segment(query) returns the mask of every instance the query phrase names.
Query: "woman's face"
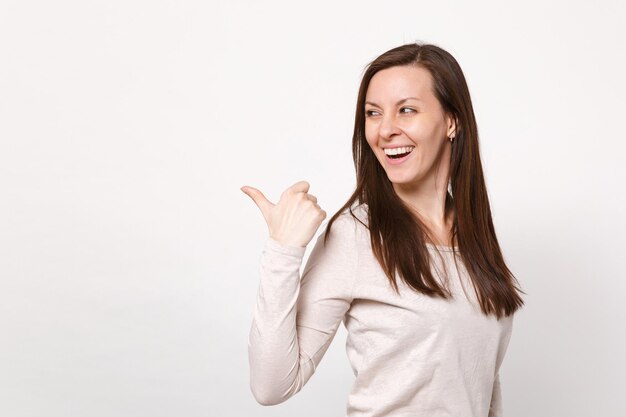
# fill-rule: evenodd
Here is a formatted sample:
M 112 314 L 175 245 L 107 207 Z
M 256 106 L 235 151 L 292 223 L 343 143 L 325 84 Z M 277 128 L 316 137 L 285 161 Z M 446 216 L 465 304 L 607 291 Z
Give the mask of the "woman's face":
M 366 95 L 365 106 L 365 135 L 368 143 L 394 186 L 407 190 L 413 190 L 437 178 L 446 179 L 448 174 L 451 153 L 449 135 L 454 136 L 454 125 L 450 117 L 446 116 L 432 89 L 432 78 L 429 71 L 421 67 L 411 66 L 395 66 L 377 72 L 370 81 Z M 404 154 L 409 151 L 408 155 L 396 160 L 384 152 L 387 150 Z

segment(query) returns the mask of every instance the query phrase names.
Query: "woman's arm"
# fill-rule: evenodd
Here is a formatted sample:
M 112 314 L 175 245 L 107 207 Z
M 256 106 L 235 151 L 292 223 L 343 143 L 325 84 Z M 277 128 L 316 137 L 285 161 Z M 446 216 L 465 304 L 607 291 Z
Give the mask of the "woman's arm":
M 250 369 L 250 386 L 255 399 L 262 405 L 272 405 L 282 403 L 295 394 L 307 383 L 327 350 L 342 320 L 352 301 L 352 290 L 356 277 L 357 255 L 356 237 L 357 229 L 356 223 L 349 214 L 340 216 L 333 224 L 325 247 L 323 241 L 324 233 L 320 234 L 306 264 L 300 280 L 299 269 L 306 248 L 282 245 L 270 237 L 267 241 L 261 257 L 260 280 L 252 324 L 250 331 L 248 348 Z
M 496 375 L 494 382 L 493 387 L 491 402 L 488 417 L 502 417 L 503 415 L 502 398 L 500 381 L 499 376 L 499 371 Z

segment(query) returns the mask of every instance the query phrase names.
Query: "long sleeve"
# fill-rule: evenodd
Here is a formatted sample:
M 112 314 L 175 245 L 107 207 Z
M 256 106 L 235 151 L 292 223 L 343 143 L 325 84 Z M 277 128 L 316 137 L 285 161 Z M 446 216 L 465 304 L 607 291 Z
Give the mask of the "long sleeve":
M 503 415 L 502 398 L 500 380 L 499 375 L 499 371 L 496 375 L 493 386 L 493 389 L 489 413 L 488 417 L 502 417 Z
M 262 405 L 275 405 L 283 402 L 300 391 L 311 377 L 329 346 L 342 320 L 352 301 L 352 291 L 356 276 L 357 258 L 356 238 L 357 228 L 355 221 L 342 215 L 333 224 L 325 246 L 323 240 L 325 229 L 318 237 L 300 278 L 299 271 L 305 247 L 285 246 L 271 238 L 267 240 L 262 253 L 260 267 L 260 283 L 249 337 L 248 348 L 250 371 L 250 388 L 256 400 Z

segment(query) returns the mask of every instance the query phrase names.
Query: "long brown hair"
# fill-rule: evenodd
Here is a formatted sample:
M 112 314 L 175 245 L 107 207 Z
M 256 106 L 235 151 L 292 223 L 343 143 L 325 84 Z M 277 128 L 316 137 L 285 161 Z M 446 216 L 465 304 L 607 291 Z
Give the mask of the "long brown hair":
M 326 243 L 333 221 L 346 209 L 369 229 L 372 250 L 395 291 L 399 292 L 395 276 L 396 271 L 404 282 L 418 292 L 434 297 L 451 298 L 451 293 L 434 278 L 430 268 L 430 258 L 424 237 L 429 236 L 427 227 L 399 197 L 366 140 L 365 133 L 365 99 L 370 80 L 378 71 L 395 66 L 415 65 L 427 69 L 432 76 L 434 93 L 444 111 L 457 120 L 450 164 L 449 187 L 445 202 L 445 213 L 455 212 L 452 229 L 452 241 L 458 245 L 458 251 L 474 284 L 474 289 L 484 315 L 494 314 L 498 318 L 512 314 L 524 304 L 518 291 L 525 294 L 518 286 L 517 280 L 506 265 L 494 229 L 480 156 L 477 126 L 466 80 L 458 63 L 450 53 L 435 45 L 412 43 L 394 48 L 382 54 L 367 65 L 361 82 L 357 100 L 352 148 L 356 174 L 356 189 L 346 203 L 329 219 L 324 238 Z M 367 205 L 367 224 L 363 223 L 352 211 L 354 203 Z

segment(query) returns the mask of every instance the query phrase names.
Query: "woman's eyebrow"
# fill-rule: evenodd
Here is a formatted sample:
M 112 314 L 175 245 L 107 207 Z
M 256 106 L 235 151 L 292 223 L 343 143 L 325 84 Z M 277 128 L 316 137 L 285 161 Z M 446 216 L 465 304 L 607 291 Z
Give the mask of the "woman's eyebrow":
M 414 97 L 409 97 L 402 99 L 397 102 L 396 105 L 399 105 L 411 99 L 419 101 L 423 101 L 421 99 Z M 379 107 L 378 106 L 377 104 L 369 101 L 366 101 L 365 104 L 368 104 Z

